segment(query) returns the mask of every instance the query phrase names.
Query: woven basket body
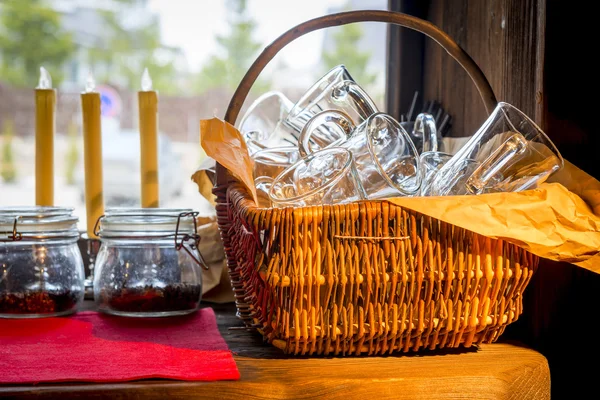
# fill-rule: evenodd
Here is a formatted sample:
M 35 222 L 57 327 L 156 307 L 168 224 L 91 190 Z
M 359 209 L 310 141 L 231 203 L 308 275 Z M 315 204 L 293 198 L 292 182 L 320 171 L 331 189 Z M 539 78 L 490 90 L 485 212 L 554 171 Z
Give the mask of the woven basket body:
M 513 244 L 485 237 L 384 201 L 364 201 L 346 204 L 282 209 L 258 209 L 239 181 L 217 164 L 217 218 L 227 258 L 230 277 L 235 293 L 238 315 L 249 326 L 257 329 L 268 342 L 291 354 L 324 355 L 373 355 L 472 345 L 496 340 L 508 324 L 515 321 L 522 312 L 522 294 L 537 266 L 538 258 Z M 476 84 L 489 112 L 494 107 L 495 99 L 487 81 L 476 65 L 450 38 L 431 24 L 403 14 L 378 11 L 367 11 L 336 14 L 307 22 L 283 35 L 263 52 L 247 73 L 231 101 L 225 120 L 234 123 L 248 90 L 266 63 L 287 43 L 307 32 L 324 27 L 359 21 L 378 21 L 396 23 L 425 33 L 436 40 L 465 68 Z
M 313 355 L 382 354 L 474 344 L 495 341 L 509 323 L 515 321 L 522 311 L 522 294 L 537 265 L 537 257 L 507 242 L 491 239 L 383 201 L 369 201 L 331 206 L 279 209 L 257 209 L 242 187 L 232 186 L 229 191 L 227 218 L 221 219 L 221 228 L 228 233 L 223 236 L 231 280 L 235 292 L 239 316 L 262 333 L 267 340 L 288 353 Z

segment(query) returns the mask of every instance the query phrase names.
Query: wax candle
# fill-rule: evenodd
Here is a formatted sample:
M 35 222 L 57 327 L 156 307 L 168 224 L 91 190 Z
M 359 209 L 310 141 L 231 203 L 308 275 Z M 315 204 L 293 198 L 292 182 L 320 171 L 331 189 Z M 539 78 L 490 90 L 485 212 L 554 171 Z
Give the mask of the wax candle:
M 138 93 L 140 140 L 141 178 L 141 205 L 145 208 L 159 207 L 158 155 L 158 112 L 157 108 L 158 98 L 156 91 L 152 90 L 152 81 L 146 68 L 143 73 L 141 85 L 143 90 Z
M 85 91 L 81 95 L 83 126 L 84 152 L 85 182 L 85 194 L 87 233 L 89 238 L 96 238 L 94 231 L 95 224 L 99 217 L 104 214 L 103 183 L 102 154 L 101 115 L 101 100 L 100 95 L 95 89 L 95 83 L 91 73 L 86 83 Z
M 36 205 L 43 206 L 54 206 L 54 145 L 55 123 L 56 91 L 52 87 L 51 77 L 47 70 L 41 67 L 40 72 L 39 84 L 35 90 L 35 182 L 35 187 Z

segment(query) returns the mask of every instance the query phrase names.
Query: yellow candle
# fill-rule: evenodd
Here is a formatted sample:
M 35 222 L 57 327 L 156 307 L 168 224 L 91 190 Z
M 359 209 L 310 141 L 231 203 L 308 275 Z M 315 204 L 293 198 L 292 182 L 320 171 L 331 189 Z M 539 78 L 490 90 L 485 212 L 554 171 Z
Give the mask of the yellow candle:
M 95 238 L 94 231 L 95 224 L 99 217 L 103 215 L 104 211 L 103 186 L 102 149 L 101 120 L 101 103 L 100 94 L 95 91 L 95 84 L 91 74 L 87 82 L 85 90 L 81 95 L 83 123 L 84 153 L 85 179 L 85 194 L 87 225 L 87 233 L 89 238 Z
M 56 91 L 52 87 L 51 76 L 42 66 L 40 69 L 40 78 L 38 86 L 35 90 L 36 108 L 35 133 L 35 145 L 36 149 L 35 158 L 35 167 L 36 205 L 43 206 L 54 206 L 54 143 L 55 123 Z
M 158 153 L 158 112 L 157 107 L 158 99 L 157 92 L 152 90 L 152 82 L 146 68 L 143 74 L 142 81 L 142 91 L 138 92 L 140 143 L 141 175 L 141 204 L 143 208 L 154 208 L 159 207 Z

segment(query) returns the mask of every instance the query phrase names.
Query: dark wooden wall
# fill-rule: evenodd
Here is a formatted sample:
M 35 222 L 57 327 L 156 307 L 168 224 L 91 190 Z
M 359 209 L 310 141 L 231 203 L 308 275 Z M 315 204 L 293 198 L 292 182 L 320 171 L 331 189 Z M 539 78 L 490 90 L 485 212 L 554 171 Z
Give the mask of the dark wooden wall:
M 590 60 L 597 46 L 597 18 L 593 11 L 583 9 L 570 0 L 391 0 L 389 8 L 412 14 L 432 21 L 457 41 L 480 66 L 492 85 L 498 100 L 506 101 L 518 107 L 539 123 L 567 159 L 600 180 L 600 137 L 596 95 L 599 71 L 596 64 Z M 600 347 L 596 341 L 600 300 L 600 276 L 569 264 L 543 260 L 525 292 L 523 315 L 516 323 L 509 325 L 501 340 L 516 339 L 538 350 L 549 359 L 553 399 L 573 399 L 596 398 L 600 356 Z M 475 89 L 467 76 L 454 61 L 430 40 L 424 40 L 424 50 L 420 58 L 409 57 L 420 44 L 414 37 L 390 28 L 390 78 L 388 104 L 392 113 L 403 113 L 415 89 L 424 91 L 426 100 L 438 100 L 453 117 L 452 136 L 467 136 L 472 134 L 485 119 L 486 113 Z
M 542 119 L 542 108 L 543 90 L 542 86 L 543 60 L 543 40 L 537 40 L 544 35 L 544 25 L 545 13 L 544 0 L 470 0 L 435 0 L 430 3 L 427 19 L 442 28 L 470 54 L 482 69 L 492 86 L 498 100 L 508 102 L 521 109 L 539 123 Z M 470 79 L 457 63 L 432 41 L 428 40 L 425 47 L 424 78 L 424 91 L 427 98 L 438 99 L 454 118 L 452 136 L 471 136 L 485 119 L 487 115 L 477 92 Z
M 543 261 L 525 294 L 525 311 L 522 320 L 512 328 L 514 334 L 526 333 L 525 339 L 545 355 L 550 362 L 553 399 L 577 399 L 598 398 L 597 391 L 600 351 L 596 338 L 598 334 L 598 310 L 600 306 L 600 275 L 576 267 L 570 264 Z M 598 86 L 598 67 L 587 57 L 597 38 L 597 15 L 593 12 L 586 12 L 572 1 L 562 0 L 548 0 L 546 7 L 543 94 L 543 128 L 556 145 L 564 157 L 600 180 L 600 135 L 598 131 L 597 102 L 595 94 Z

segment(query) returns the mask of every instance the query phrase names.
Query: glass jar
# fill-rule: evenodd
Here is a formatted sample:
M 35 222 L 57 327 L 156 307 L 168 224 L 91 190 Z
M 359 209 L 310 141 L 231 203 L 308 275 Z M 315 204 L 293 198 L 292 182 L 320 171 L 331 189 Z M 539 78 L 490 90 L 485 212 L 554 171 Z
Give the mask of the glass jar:
M 78 218 L 72 215 L 73 208 L 51 207 L 27 207 L 19 208 L 0 208 L 0 317 L 9 318 L 28 318 L 62 316 L 74 313 L 84 296 L 84 269 L 82 257 L 77 244 L 79 233 L 77 226 Z
M 94 297 L 99 311 L 111 314 L 125 316 L 156 317 L 189 314 L 197 310 L 200 304 L 202 288 L 202 274 L 201 267 L 207 268 L 198 250 L 199 237 L 197 233 L 196 217 L 199 213 L 188 209 L 110 209 L 98 220 L 96 233 L 102 243 L 96 261 L 94 279 Z

